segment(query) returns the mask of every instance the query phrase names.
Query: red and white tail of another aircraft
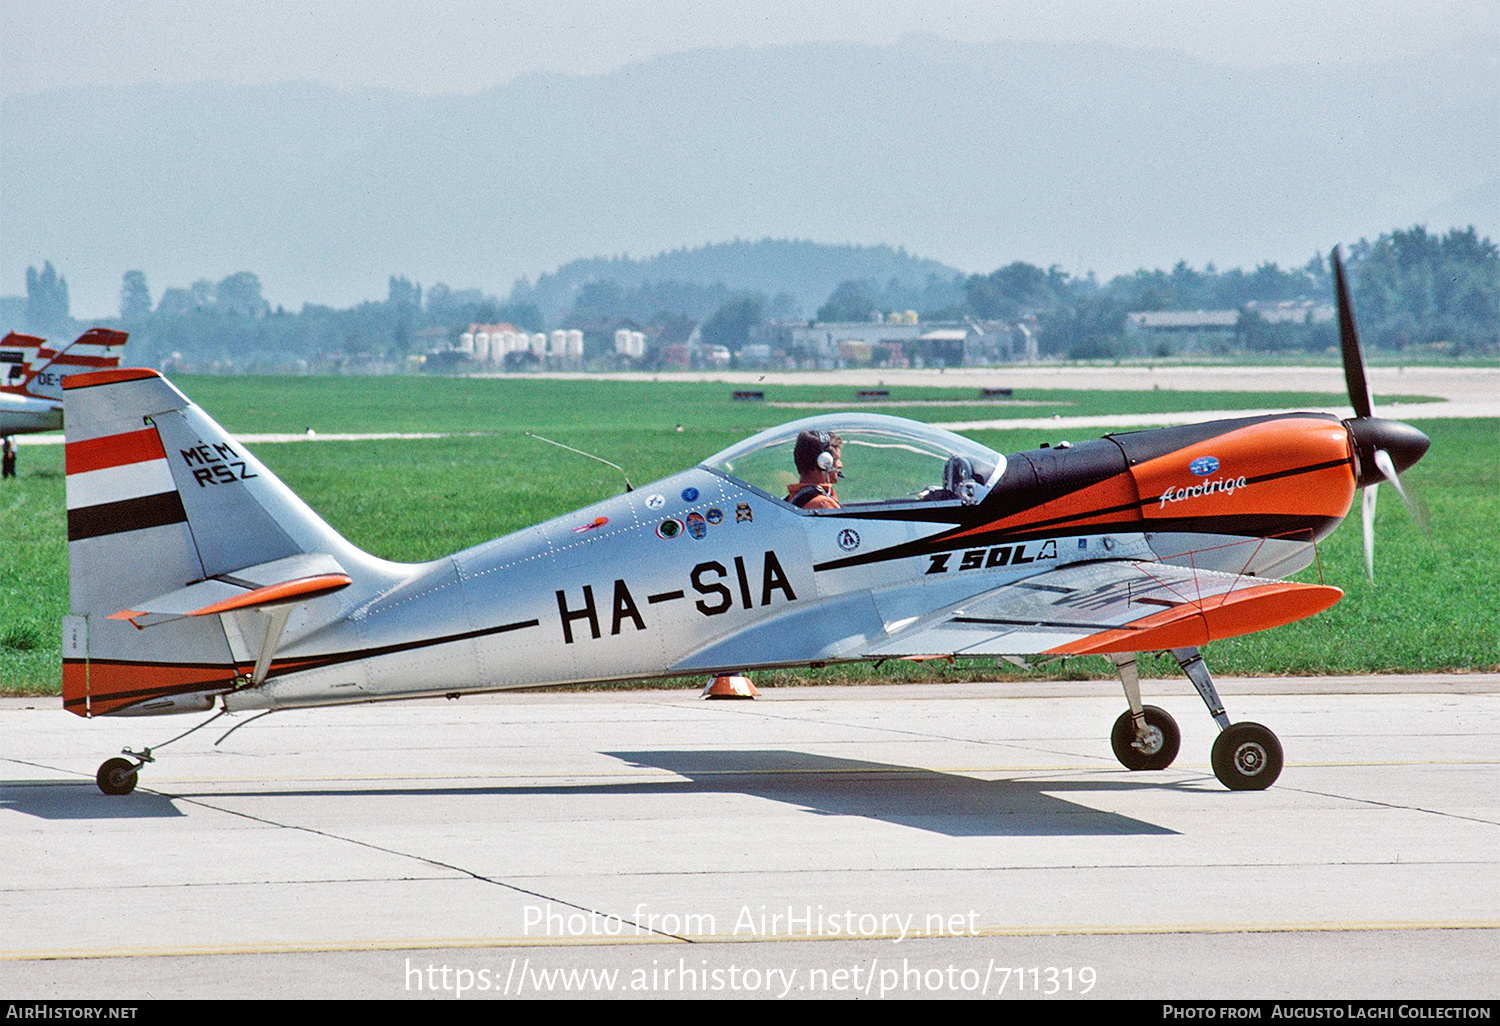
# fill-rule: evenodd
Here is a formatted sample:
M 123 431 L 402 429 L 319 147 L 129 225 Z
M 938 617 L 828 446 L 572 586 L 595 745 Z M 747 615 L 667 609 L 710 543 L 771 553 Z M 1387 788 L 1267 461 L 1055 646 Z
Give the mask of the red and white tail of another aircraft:
M 0 342 L 0 436 L 62 429 L 63 424 L 63 382 L 70 374 L 118 368 L 128 333 L 102 328 L 92 328 L 68 345 L 53 349 L 43 338 L 11 332 Z

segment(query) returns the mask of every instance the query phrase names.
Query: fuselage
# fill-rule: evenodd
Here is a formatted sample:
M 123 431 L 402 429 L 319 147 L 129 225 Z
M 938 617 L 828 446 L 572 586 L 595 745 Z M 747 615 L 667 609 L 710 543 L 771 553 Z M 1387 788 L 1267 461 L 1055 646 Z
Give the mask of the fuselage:
M 0 391 L 0 435 L 7 435 L 56 430 L 61 430 L 63 421 L 62 402 L 27 396 L 13 392 Z
M 1043 447 L 997 458 L 994 473 L 970 499 L 900 497 L 816 512 L 795 508 L 770 487 L 736 476 L 719 460 L 431 563 L 409 566 L 308 603 L 295 613 L 265 683 L 225 696 L 230 709 L 270 708 L 591 681 L 623 680 L 858 659 L 874 642 L 923 613 L 1050 569 L 1086 561 L 1137 559 L 1254 576 L 1285 575 L 1311 562 L 1314 542 L 1329 533 L 1349 510 L 1356 485 L 1355 461 L 1346 424 L 1326 414 L 1291 414 L 1120 434 L 1076 445 Z M 861 471 L 857 455 L 845 449 L 850 478 Z M 251 662 L 243 637 L 235 654 Z

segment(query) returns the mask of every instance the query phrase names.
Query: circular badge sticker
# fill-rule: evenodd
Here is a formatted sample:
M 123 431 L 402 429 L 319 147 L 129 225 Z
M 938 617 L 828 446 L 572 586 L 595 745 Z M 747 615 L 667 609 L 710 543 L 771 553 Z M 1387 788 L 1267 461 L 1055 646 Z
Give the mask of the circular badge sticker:
M 705 514 L 707 521 L 710 525 L 718 525 L 723 521 L 724 515 L 722 510 L 718 508 L 709 508 Z
M 681 493 L 682 500 L 686 502 L 694 502 L 699 496 L 699 490 L 691 486 L 684 489 Z
M 661 508 L 665 503 L 665 499 L 663 495 L 659 494 L 651 494 L 645 500 L 647 508 L 653 510 Z
M 839 533 L 837 541 L 841 548 L 847 551 L 851 551 L 858 548 L 860 544 L 860 537 L 856 530 L 850 529 L 845 529 Z
M 671 539 L 680 535 L 684 527 L 683 522 L 674 518 L 670 518 L 659 523 L 656 529 L 657 536 L 664 539 Z

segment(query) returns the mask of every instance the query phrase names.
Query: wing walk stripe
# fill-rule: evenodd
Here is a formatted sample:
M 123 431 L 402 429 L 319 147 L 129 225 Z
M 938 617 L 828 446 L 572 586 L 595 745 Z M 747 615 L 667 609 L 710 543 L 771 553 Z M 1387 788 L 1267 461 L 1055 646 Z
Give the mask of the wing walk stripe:
M 988 625 L 1028 627 L 1046 627 L 1085 630 L 1110 630 L 1121 626 L 1113 623 L 1105 624 L 1088 623 L 1081 621 L 1056 621 L 966 617 L 955 617 L 949 622 Z
M 186 522 L 187 516 L 178 492 L 173 491 L 67 510 L 68 542 L 112 534 Z

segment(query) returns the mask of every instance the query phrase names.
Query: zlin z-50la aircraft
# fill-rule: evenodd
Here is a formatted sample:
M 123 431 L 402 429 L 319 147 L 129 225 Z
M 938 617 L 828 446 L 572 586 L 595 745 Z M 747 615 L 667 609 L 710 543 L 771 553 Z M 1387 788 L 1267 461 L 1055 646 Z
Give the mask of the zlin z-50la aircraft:
M 898 418 L 856 413 L 812 417 L 762 432 L 676 475 L 440 560 L 402 565 L 370 556 L 342 538 L 196 405 L 152 369 L 120 369 L 75 376 L 66 381 L 66 456 L 71 615 L 64 620 L 64 707 L 82 716 L 283 709 L 582 682 L 603 682 L 896 658 L 1099 654 L 1116 662 L 1128 704 L 1111 733 L 1115 755 L 1130 770 L 1165 769 L 1179 751 L 1179 728 L 1165 711 L 1142 703 L 1134 655 L 1142 651 L 1172 651 L 1221 729 L 1211 751 L 1214 773 L 1231 790 L 1265 789 L 1282 770 L 1281 744 L 1264 725 L 1229 721 L 1198 646 L 1317 614 L 1343 595 L 1336 587 L 1276 579 L 1307 566 L 1363 488 L 1368 559 L 1375 487 L 1418 461 L 1430 443 L 1415 427 L 1374 417 L 1342 267 L 1333 253 L 1345 371 L 1355 418 L 1298 412 L 1114 434 L 1098 440 L 1001 455 L 960 435 Z M 151 749 L 104 762 L 96 778 L 105 793 L 129 793 Z

